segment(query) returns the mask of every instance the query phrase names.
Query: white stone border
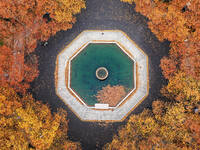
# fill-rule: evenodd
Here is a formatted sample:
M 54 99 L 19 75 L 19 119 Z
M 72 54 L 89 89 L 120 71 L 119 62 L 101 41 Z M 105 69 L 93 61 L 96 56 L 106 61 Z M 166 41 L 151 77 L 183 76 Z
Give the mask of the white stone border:
M 133 86 L 135 87 L 120 101 L 115 107 L 108 106 L 110 105 L 108 103 L 107 107 L 104 107 L 104 109 L 115 109 L 121 105 L 134 91 L 135 90 L 137 85 L 136 84 L 136 62 L 132 56 L 128 53 L 124 49 L 118 42 L 104 41 L 100 41 L 94 40 L 96 41 L 90 41 L 88 42 L 82 47 L 81 48 L 74 56 L 69 59 L 68 74 L 68 87 L 73 94 L 83 103 L 86 107 L 95 109 L 99 109 L 99 107 L 93 106 L 89 106 L 84 102 L 85 101 L 81 99 L 71 87 L 70 84 L 71 73 L 70 70 L 71 72 L 70 66 L 71 68 L 71 61 L 86 47 L 90 44 L 93 43 L 113 43 L 119 46 L 120 49 L 125 53 L 126 53 L 129 58 L 133 60 L 134 64 L 134 69 L 133 67 L 134 75 L 133 73 L 134 81 L 133 85 L 134 84 Z
M 56 71 L 57 76 L 56 85 L 56 93 L 71 109 L 81 120 L 86 121 L 121 121 L 142 101 L 143 101 L 148 94 L 149 90 L 148 67 L 148 56 L 139 48 L 137 46 L 133 41 L 129 39 L 127 35 L 121 31 L 117 30 L 88 30 L 84 31 L 74 40 L 58 55 L 57 60 L 57 67 Z M 66 86 L 65 73 L 68 61 L 75 51 L 79 49 L 83 45 L 91 41 L 102 41 L 102 43 L 106 41 L 115 41 L 123 46 L 130 53 L 132 58 L 136 61 L 137 67 L 137 87 L 133 94 L 129 96 L 128 100 L 124 101 L 125 102 L 115 109 L 103 110 L 99 110 L 87 107 L 87 106 L 80 103 L 69 91 Z

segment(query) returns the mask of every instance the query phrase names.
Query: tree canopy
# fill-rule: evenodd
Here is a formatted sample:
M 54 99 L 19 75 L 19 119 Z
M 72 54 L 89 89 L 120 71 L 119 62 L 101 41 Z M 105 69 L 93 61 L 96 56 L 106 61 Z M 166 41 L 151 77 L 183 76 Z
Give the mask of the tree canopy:
M 70 29 L 76 21 L 76 14 L 80 13 L 81 9 L 85 7 L 85 0 L 4 0 L 0 0 L 0 61 L 1 59 L 0 68 L 0 146 L 2 150 L 15 149 L 21 149 L 25 150 L 32 149 L 69 150 L 67 149 L 76 150 L 81 149 L 79 143 L 69 141 L 67 135 L 68 127 L 67 114 L 64 110 L 60 109 L 55 113 L 52 113 L 50 109 L 47 105 L 35 100 L 27 91 L 30 86 L 29 84 L 39 75 L 38 66 L 38 58 L 34 53 L 38 41 L 46 41 L 51 36 L 55 35 L 57 31 Z
M 117 149 L 121 150 L 128 149 L 139 149 L 143 150 L 158 149 L 166 150 L 177 149 L 184 149 L 191 150 L 200 148 L 200 117 L 199 113 L 200 107 L 200 47 L 200 41 L 199 37 L 200 31 L 200 17 L 200 0 L 182 0 L 184 1 L 176 0 L 169 1 L 161 0 L 122 0 L 123 2 L 127 2 L 131 4 L 135 3 L 135 10 L 145 16 L 149 19 L 148 26 L 160 41 L 167 40 L 171 41 L 169 56 L 162 57 L 160 66 L 163 72 L 164 77 L 168 80 L 168 84 L 161 89 L 161 93 L 168 98 L 168 102 L 163 101 L 162 99 L 153 101 L 152 110 L 146 109 L 140 114 L 131 116 L 128 121 L 128 122 L 123 128 L 119 130 L 118 135 L 114 135 L 112 142 L 105 145 L 104 149 L 108 149 L 113 150 Z
M 62 30 L 66 30 L 71 28 L 73 23 L 75 23 L 76 19 L 75 15 L 80 13 L 81 9 L 85 8 L 85 4 L 84 0 L 22 0 L 18 1 L 14 0 L 4 1 L 5 0 L 0 0 L 0 42 L 1 40 L 0 49 L 0 54 L 2 58 L 6 59 L 2 64 L 3 68 L 1 68 L 0 76 L 2 76 L 2 80 L 0 83 L 5 83 L 9 84 L 19 92 L 25 92 L 29 86 L 29 82 L 33 82 L 34 78 L 38 76 L 39 72 L 37 68 L 38 65 L 37 58 L 33 53 L 36 47 L 38 40 L 45 41 L 51 36 L 55 35 L 58 31 Z M 10 63 L 5 62 L 7 60 L 11 60 Z
M 27 94 L 20 98 L 15 91 L 11 88 L 0 87 L 0 102 L 1 100 L 0 107 L 0 146 L 2 150 L 13 149 L 54 149 L 58 149 L 62 150 L 70 148 L 75 150 L 80 149 L 80 144 L 69 141 L 67 137 L 68 127 L 67 114 L 63 109 L 59 109 L 56 113 L 52 114 L 48 106 L 38 101 L 35 101 L 31 95 Z

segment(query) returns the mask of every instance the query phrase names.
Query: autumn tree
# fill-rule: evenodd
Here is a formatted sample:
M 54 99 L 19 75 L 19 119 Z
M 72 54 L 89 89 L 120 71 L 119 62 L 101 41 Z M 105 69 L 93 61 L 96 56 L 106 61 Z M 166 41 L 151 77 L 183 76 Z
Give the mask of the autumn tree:
M 195 18 L 194 14 L 197 14 L 195 13 L 200 11 L 198 10 L 199 6 L 199 1 L 197 0 L 192 1 L 186 0 L 175 0 L 167 2 L 159 0 L 153 0 L 155 1 L 149 0 L 122 0 L 122 1 L 131 3 L 132 5 L 133 1 L 136 5 L 135 9 L 138 13 L 139 12 L 145 16 L 149 19 L 148 25 L 152 32 L 157 36 L 159 40 L 164 41 L 162 40 L 166 39 L 170 41 L 183 41 L 189 38 L 197 26 L 196 24 L 198 20 L 194 19 Z M 196 7 L 193 6 L 196 5 Z
M 12 87 L 21 92 L 25 92 L 29 85 L 28 83 L 33 81 L 34 78 L 38 76 L 37 62 L 36 58 L 33 53 L 38 41 L 39 40 L 43 41 L 48 40 L 49 37 L 56 34 L 59 30 L 66 30 L 71 28 L 73 23 L 75 23 L 76 19 L 75 15 L 80 12 L 82 8 L 85 8 L 85 4 L 84 0 L 24 0 L 18 1 L 12 0 L 8 1 L 0 0 L 0 8 L 1 6 L 0 15 L 0 39 L 1 43 L 0 46 L 4 45 L 5 46 L 0 48 L 1 52 L 6 47 L 10 50 L 8 55 L 4 52 L 2 52 L 8 59 L 12 60 L 10 68 L 9 73 L 5 74 L 0 74 L 0 76 L 5 76 L 10 80 L 3 81 L 8 83 Z M 26 63 L 27 59 L 28 58 L 35 61 Z M 5 78 L 1 79 L 5 80 Z
M 66 30 L 72 27 L 72 23 L 74 23 L 76 19 L 74 15 L 80 12 L 82 8 L 85 8 L 85 2 L 82 0 L 36 0 L 37 1 L 31 0 L 25 0 L 16 2 L 15 0 L 9 1 L 0 1 L 1 10 L 0 13 L 0 22 L 1 20 L 0 27 L 1 31 L 0 32 L 0 37 L 8 47 L 12 47 L 13 43 L 17 42 L 15 49 L 19 47 L 25 50 L 26 53 L 29 53 L 34 50 L 32 45 L 35 45 L 37 40 L 46 40 L 53 35 L 58 31 L 62 30 Z
M 146 150 L 155 149 L 162 149 L 166 150 L 177 149 L 196 149 L 200 146 L 199 141 L 199 121 L 200 117 L 196 114 L 188 113 L 184 113 L 187 111 L 183 103 L 175 103 L 177 104 L 170 103 L 166 103 L 156 100 L 158 101 L 153 102 L 153 110 L 145 110 L 140 114 L 136 115 L 132 115 L 129 119 L 127 123 L 123 128 L 119 130 L 118 135 L 114 135 L 112 142 L 105 145 L 104 149 L 108 149 L 111 150 L 116 149 L 120 150 L 127 149 L 142 149 Z
M 0 46 L 0 57 L 1 61 L 0 66 L 0 86 L 10 86 L 14 88 L 17 92 L 20 92 L 25 93 L 27 88 L 29 88 L 29 82 L 31 82 L 38 76 L 38 72 L 37 68 L 38 64 L 37 59 L 35 55 L 33 55 L 32 54 L 31 58 L 24 62 L 24 58 L 23 55 L 19 54 L 17 54 L 13 55 L 11 48 L 8 47 L 4 45 L 2 46 Z M 22 71 L 23 69 L 23 73 L 22 75 Z M 20 65 L 24 64 L 23 65 L 23 66 Z M 34 56 L 35 56 L 35 60 L 34 57 Z
M 186 124 L 186 126 L 190 131 L 192 134 L 192 138 L 196 140 L 195 141 L 200 145 L 200 119 L 199 114 L 194 114 L 192 115 L 191 115 L 190 119 L 187 120 L 185 124 Z
M 112 142 L 105 145 L 104 149 L 143 149 L 141 150 L 160 149 L 168 150 L 175 149 L 186 149 L 188 150 L 199 149 L 200 145 L 199 140 L 200 142 L 200 118 L 199 113 L 200 95 L 199 91 L 200 87 L 200 77 L 199 68 L 200 64 L 199 33 L 200 0 L 196 0 L 192 1 L 188 0 L 179 1 L 179 0 L 168 1 L 154 0 L 122 0 L 122 1 L 136 4 L 135 9 L 149 19 L 148 25 L 151 30 L 157 37 L 160 41 L 167 40 L 171 41 L 170 48 L 171 46 L 170 52 L 168 57 L 164 57 L 161 61 L 161 69 L 162 67 L 164 77 L 169 81 L 167 86 L 163 87 L 161 91 L 162 94 L 167 97 L 170 102 L 166 102 L 158 100 L 154 101 L 152 105 L 152 110 L 145 109 L 143 112 L 137 115 L 132 115 L 125 126 L 119 130 L 118 135 L 114 135 Z
M 153 0 L 155 1 L 149 0 L 123 0 L 121 1 L 128 2 L 132 5 L 133 1 L 136 5 L 135 10 L 139 12 L 145 16 L 149 19 L 148 25 L 151 30 L 156 36 L 160 41 L 167 40 L 171 41 L 171 48 L 169 57 L 164 57 L 161 61 L 161 67 L 163 70 L 163 74 L 167 79 L 169 74 L 173 71 L 181 70 L 187 74 L 192 76 L 197 79 L 200 79 L 200 59 L 198 59 L 200 56 L 199 42 L 200 40 L 199 36 L 200 32 L 200 25 L 199 27 L 200 21 L 200 4 L 199 0 L 182 0 L 184 1 L 177 0 L 169 1 Z
M 177 66 L 178 64 L 172 57 L 172 59 L 165 57 L 164 56 L 161 60 L 161 64 L 160 65 L 162 69 L 162 72 L 165 78 L 168 79 L 174 75 L 178 70 Z
M 178 101 L 183 101 L 187 102 L 191 104 L 196 104 L 200 102 L 200 80 L 197 80 L 191 77 L 192 76 L 188 76 L 185 74 L 187 73 L 179 72 L 174 75 L 176 76 L 171 77 L 169 80 L 169 81 L 168 85 L 161 90 L 162 94 L 169 98 L 173 98 Z
M 33 148 L 38 149 L 58 149 L 63 150 L 68 148 L 68 147 L 75 150 L 80 149 L 80 144 L 69 141 L 67 137 L 68 126 L 67 115 L 65 111 L 60 109 L 57 113 L 52 114 L 48 106 L 43 104 L 40 102 L 33 99 L 31 95 L 24 95 L 21 99 L 12 88 L 8 88 L 0 87 L 0 130 L 0 146 L 2 150 L 13 149 L 24 149 L 24 150 Z

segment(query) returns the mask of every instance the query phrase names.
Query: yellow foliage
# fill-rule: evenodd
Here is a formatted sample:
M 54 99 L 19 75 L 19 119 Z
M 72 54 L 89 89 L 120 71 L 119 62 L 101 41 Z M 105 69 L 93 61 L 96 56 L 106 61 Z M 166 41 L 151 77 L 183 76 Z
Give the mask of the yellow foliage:
M 192 103 L 196 104 L 200 99 L 200 80 L 197 80 L 191 77 L 186 75 L 186 74 L 182 72 L 178 72 L 180 73 L 174 74 L 176 75 L 169 79 L 169 82 L 167 86 L 161 91 L 165 96 L 174 98 L 179 101 L 190 101 Z
M 158 125 L 154 119 L 149 115 L 151 114 L 150 111 L 146 110 L 144 110 L 141 114 L 137 115 L 135 115 L 131 116 L 128 122 L 127 127 L 128 128 L 136 127 L 134 128 L 136 128 L 138 133 L 144 136 L 146 135 L 155 134 L 157 131 Z
M 161 122 L 162 120 L 162 125 L 160 128 L 160 134 L 162 135 L 168 140 L 172 142 L 175 140 L 179 140 L 186 144 L 186 142 L 190 142 L 191 138 L 189 137 L 191 136 L 188 131 L 185 127 L 185 122 L 188 118 L 188 115 L 184 112 L 186 111 L 183 104 L 181 103 L 177 103 L 173 105 L 167 105 L 169 106 L 165 107 L 166 111 L 165 115 L 163 116 Z
M 137 149 L 142 149 L 146 150 L 153 149 L 163 150 L 180 149 L 186 149 L 184 148 L 192 149 L 197 147 L 197 143 L 193 140 L 192 136 L 193 134 L 189 132 L 187 127 L 186 127 L 185 123 L 191 116 L 185 113 L 186 109 L 182 103 L 171 104 L 158 101 L 155 102 L 153 107 L 157 109 L 153 115 L 150 110 L 145 110 L 141 113 L 137 115 L 133 115 L 129 118 L 128 122 L 125 127 L 119 130 L 118 136 L 114 136 L 112 142 L 106 145 L 104 149 L 106 150 L 108 149 L 112 150 L 113 149 L 130 149 L 131 145 Z M 160 113 L 160 110 L 158 108 L 165 110 Z M 158 119 L 154 116 L 159 116 L 159 119 Z M 188 147 L 188 143 L 191 145 Z M 196 117 L 191 117 L 194 118 Z
M 157 37 L 161 41 L 166 39 L 172 42 L 171 46 L 170 57 L 163 60 L 163 64 L 161 66 L 165 74 L 165 78 L 169 79 L 168 85 L 161 90 L 162 94 L 175 101 L 168 102 L 154 101 L 152 106 L 152 110 L 144 110 L 141 114 L 133 115 L 129 118 L 128 123 L 119 131 L 118 136 L 114 136 L 113 141 L 109 144 L 106 145 L 105 149 L 120 149 L 123 144 L 126 150 L 128 143 L 134 143 L 135 149 L 147 150 L 151 149 L 162 150 L 168 150 L 177 149 L 186 150 L 199 149 L 200 139 L 200 119 L 199 112 L 200 92 L 199 67 L 199 61 L 198 57 L 199 53 L 199 36 L 200 4 L 199 0 L 194 0 L 190 1 L 186 0 L 174 0 L 170 1 L 156 0 L 122 0 L 120 1 L 136 4 L 135 10 L 146 16 L 149 20 L 148 24 L 150 29 Z M 196 114 L 194 114 L 194 107 L 195 109 Z
M 164 113 L 164 106 L 165 108 L 164 102 L 159 100 L 155 100 L 154 102 L 153 100 L 152 107 L 153 110 L 152 111 L 154 115 L 157 120 L 161 120 Z
M 0 87 L 0 114 L 5 115 L 12 115 L 16 108 L 20 107 L 22 105 L 19 102 L 19 98 L 16 93 L 15 93 L 13 89 L 8 88 L 4 87 Z
M 126 2 L 130 4 L 131 4 L 135 1 L 133 0 L 121 0 L 122 2 Z
M 21 108 L 19 108 L 15 111 L 17 115 L 20 119 L 18 123 L 19 128 L 23 129 L 29 137 L 32 144 L 36 147 L 40 149 L 45 149 L 49 148 L 52 143 L 60 124 L 60 119 L 59 115 L 55 115 L 54 119 L 53 120 L 52 116 L 40 119 L 35 111 L 34 111 L 36 108 L 29 104 L 28 103 L 25 109 Z M 42 120 L 45 119 L 45 121 Z
M 16 150 L 25 150 L 30 149 L 29 144 L 33 146 L 36 149 L 41 149 L 43 150 L 52 148 L 53 150 L 58 148 L 59 149 L 63 149 L 68 146 L 70 148 L 75 150 L 78 146 L 80 150 L 79 144 L 72 142 L 67 139 L 68 123 L 66 119 L 67 115 L 64 110 L 60 110 L 56 113 L 53 116 L 48 106 L 43 104 L 40 102 L 33 99 L 31 95 L 25 95 L 22 99 L 10 88 L 6 88 L 0 87 L 0 145 L 0 149 L 3 150 L 13 149 Z
M 170 124 L 172 126 L 176 127 L 182 125 L 186 119 L 185 109 L 183 105 L 180 103 L 178 103 L 172 106 L 168 106 L 167 108 L 167 111 L 165 115 L 162 120 L 165 122 L 163 123 Z M 171 121 L 172 119 L 173 121 L 173 122 Z
M 23 131 L 18 130 L 17 132 L 14 128 L 4 128 L 0 127 L 0 146 L 1 150 L 6 150 L 10 149 L 17 150 L 28 150 L 29 144 L 28 140 L 27 140 L 25 135 L 24 135 Z
M 86 8 L 84 0 L 56 0 L 56 5 L 57 3 L 56 7 L 57 6 L 55 10 L 55 17 L 54 17 L 57 22 L 62 22 L 60 23 L 69 22 L 75 22 L 73 21 L 74 19 L 73 15 L 80 13 L 80 12 L 82 8 Z

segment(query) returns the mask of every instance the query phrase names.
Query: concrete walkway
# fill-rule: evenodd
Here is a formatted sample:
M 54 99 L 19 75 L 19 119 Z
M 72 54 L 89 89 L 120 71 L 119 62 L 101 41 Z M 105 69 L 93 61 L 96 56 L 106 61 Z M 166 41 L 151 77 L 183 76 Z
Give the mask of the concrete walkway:
M 76 38 L 65 48 L 59 54 L 57 58 L 56 65 L 57 69 L 56 78 L 56 92 L 58 96 L 62 99 L 81 120 L 86 121 L 123 121 L 128 114 L 141 102 L 143 101 L 148 94 L 149 90 L 148 71 L 148 58 L 146 54 L 123 32 L 118 30 L 88 30 L 83 32 Z M 136 87 L 126 98 L 122 104 L 113 109 L 105 108 L 104 106 L 101 110 L 101 107 L 95 108 L 97 107 L 88 107 L 87 105 L 83 105 L 83 101 L 81 99 L 77 100 L 77 95 L 73 90 L 69 91 L 70 89 L 70 82 L 66 83 L 66 69 L 67 69 L 69 81 L 70 77 L 70 60 L 74 53 L 79 49 L 85 45 L 92 42 L 93 43 L 115 42 L 120 44 L 118 45 L 122 45 L 121 48 L 125 49 L 127 54 L 135 60 L 135 71 L 134 69 L 135 77 L 135 83 L 134 87 Z M 70 93 L 73 92 L 73 94 Z M 136 74 L 137 71 L 137 76 Z

